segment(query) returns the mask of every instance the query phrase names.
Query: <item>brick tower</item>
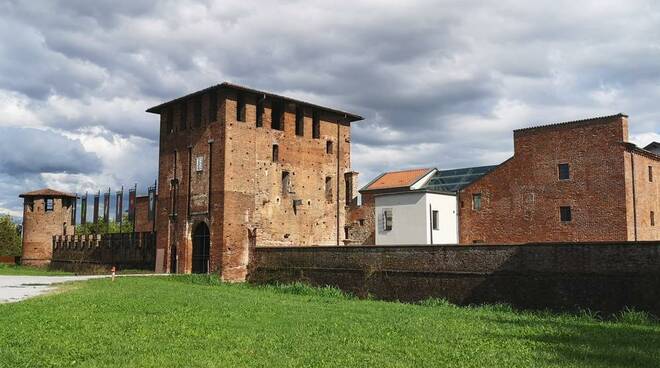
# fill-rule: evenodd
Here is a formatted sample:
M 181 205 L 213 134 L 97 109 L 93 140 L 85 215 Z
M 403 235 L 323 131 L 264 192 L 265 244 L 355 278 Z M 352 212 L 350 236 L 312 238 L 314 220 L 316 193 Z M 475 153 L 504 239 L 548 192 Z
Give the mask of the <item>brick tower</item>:
M 52 237 L 56 235 L 72 235 L 74 231 L 74 203 L 75 195 L 50 189 L 43 189 L 25 193 L 18 196 L 24 199 L 23 226 L 23 243 L 22 264 L 36 266 L 45 266 L 50 263 L 52 256 Z

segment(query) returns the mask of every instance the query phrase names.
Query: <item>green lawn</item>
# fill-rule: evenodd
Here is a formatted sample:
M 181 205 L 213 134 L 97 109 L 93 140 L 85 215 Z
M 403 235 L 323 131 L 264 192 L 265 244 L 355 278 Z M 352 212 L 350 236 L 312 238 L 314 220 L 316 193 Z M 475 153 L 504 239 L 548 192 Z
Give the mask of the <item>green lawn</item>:
M 660 324 L 646 321 L 641 314 L 628 313 L 618 322 L 602 322 L 587 316 L 554 315 L 547 313 L 520 313 L 503 306 L 472 308 L 456 307 L 439 301 L 416 305 L 347 298 L 334 289 L 314 289 L 298 285 L 286 287 L 259 287 L 240 284 L 219 284 L 204 278 L 184 277 L 128 277 L 115 280 L 103 279 L 65 285 L 62 292 L 14 304 L 0 305 L 0 366 L 15 367 L 79 366 L 86 367 L 240 367 L 244 366 L 269 367 L 349 366 L 372 367 L 561 367 L 656 367 L 660 365 Z
M 74 273 L 59 271 L 53 271 L 46 268 L 31 267 L 25 266 L 0 264 L 0 275 L 19 275 L 42 276 L 72 275 Z

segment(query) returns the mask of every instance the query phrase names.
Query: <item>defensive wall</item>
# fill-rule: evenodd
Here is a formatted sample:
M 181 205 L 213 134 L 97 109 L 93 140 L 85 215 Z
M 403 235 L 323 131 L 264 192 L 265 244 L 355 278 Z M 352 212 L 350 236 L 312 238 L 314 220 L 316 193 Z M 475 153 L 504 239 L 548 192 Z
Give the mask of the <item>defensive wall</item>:
M 156 234 L 152 232 L 136 232 L 136 233 L 89 235 L 53 236 L 53 252 L 51 267 L 71 271 L 82 271 L 95 268 L 108 268 L 114 265 L 120 270 L 125 269 L 131 269 L 154 270 L 155 266 L 156 244 Z
M 660 316 L 660 241 L 638 242 L 556 243 L 514 245 L 434 246 L 255 247 L 252 251 L 248 280 L 255 283 L 287 283 L 300 281 L 319 286 L 330 285 L 363 297 L 368 295 L 386 300 L 416 301 L 433 297 L 444 298 L 455 304 L 508 303 L 517 308 L 529 309 L 574 310 L 588 309 L 611 313 L 630 307 Z

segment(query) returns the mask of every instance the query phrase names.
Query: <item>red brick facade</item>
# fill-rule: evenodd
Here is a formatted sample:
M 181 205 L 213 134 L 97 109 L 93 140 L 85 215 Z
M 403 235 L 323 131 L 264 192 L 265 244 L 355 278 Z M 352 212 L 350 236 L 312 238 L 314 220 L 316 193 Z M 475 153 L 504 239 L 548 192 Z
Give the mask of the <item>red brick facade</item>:
M 655 240 L 660 239 L 658 225 L 650 226 L 650 211 L 658 212 L 660 193 L 657 179 L 651 182 L 648 177 L 648 166 L 660 172 L 660 157 L 623 143 L 628 141 L 628 120 L 626 114 L 551 125 L 514 131 L 514 156 L 486 175 L 464 188 L 459 194 L 459 210 L 460 244 L 483 242 L 492 244 L 537 242 Z M 570 221 L 562 221 L 559 207 L 570 207 Z M 568 164 L 568 178 L 560 179 L 560 165 Z M 475 196 L 481 196 L 481 208 L 474 208 Z M 632 175 L 634 160 L 635 193 L 633 197 Z
M 205 223 L 210 231 L 210 272 L 220 272 L 225 280 L 245 280 L 250 245 L 308 245 L 341 244 L 345 239 L 346 191 L 350 170 L 350 122 L 362 119 L 354 115 L 262 92 L 224 83 L 218 86 L 172 101 L 148 110 L 159 114 L 161 123 L 157 217 L 158 248 L 163 271 L 192 272 L 193 233 L 199 224 Z M 281 130 L 271 124 L 271 109 L 282 108 L 283 124 Z M 318 120 L 318 137 L 313 137 L 314 120 Z M 258 123 L 257 109 L 262 109 Z
M 154 224 L 153 220 L 149 219 L 149 196 L 138 196 L 136 197 L 135 222 L 135 232 L 150 232 L 154 230 Z
M 21 196 L 24 200 L 23 225 L 23 238 L 22 242 L 23 248 L 21 263 L 26 265 L 43 266 L 50 264 L 52 256 L 53 235 L 74 235 L 74 228 L 72 219 L 73 209 L 73 200 L 75 196 L 71 194 L 46 189 L 22 194 Z

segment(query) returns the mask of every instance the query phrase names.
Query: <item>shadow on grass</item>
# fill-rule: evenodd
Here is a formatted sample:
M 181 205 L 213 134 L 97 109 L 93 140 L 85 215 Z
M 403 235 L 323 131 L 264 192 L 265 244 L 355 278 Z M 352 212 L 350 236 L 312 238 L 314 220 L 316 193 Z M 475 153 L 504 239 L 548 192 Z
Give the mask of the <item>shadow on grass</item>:
M 660 367 L 660 331 L 657 324 L 636 324 L 590 321 L 588 317 L 570 316 L 558 316 L 551 329 L 547 329 L 548 321 L 534 320 L 523 318 L 519 320 L 502 317 L 489 317 L 483 316 L 482 320 L 513 327 L 518 331 L 541 331 L 531 333 L 527 335 L 490 332 L 488 336 L 502 341 L 521 340 L 534 343 L 535 348 L 545 351 L 549 364 L 556 364 L 560 362 L 571 363 L 576 363 L 580 366 L 638 367 Z

